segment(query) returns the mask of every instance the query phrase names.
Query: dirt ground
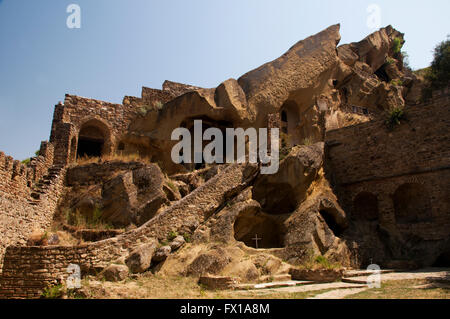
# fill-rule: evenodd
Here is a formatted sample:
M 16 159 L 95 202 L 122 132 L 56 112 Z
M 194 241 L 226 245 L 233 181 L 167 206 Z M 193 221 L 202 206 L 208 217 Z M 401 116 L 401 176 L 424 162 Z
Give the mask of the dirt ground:
M 280 288 L 264 289 L 215 291 L 208 290 L 197 284 L 197 279 L 188 277 L 165 277 L 148 273 L 144 274 L 115 283 L 104 281 L 100 281 L 93 277 L 85 278 L 82 282 L 82 290 L 71 298 L 108 299 L 252 299 L 256 298 L 263 299 L 305 299 L 309 298 L 320 299 L 341 299 L 345 298 L 358 299 L 450 299 L 450 285 L 447 280 L 450 274 L 450 270 L 435 269 L 421 270 L 423 271 L 385 274 L 381 275 L 381 288 L 370 288 L 364 284 L 337 282 L 333 283 L 311 284 Z M 359 279 L 365 280 L 364 276 Z

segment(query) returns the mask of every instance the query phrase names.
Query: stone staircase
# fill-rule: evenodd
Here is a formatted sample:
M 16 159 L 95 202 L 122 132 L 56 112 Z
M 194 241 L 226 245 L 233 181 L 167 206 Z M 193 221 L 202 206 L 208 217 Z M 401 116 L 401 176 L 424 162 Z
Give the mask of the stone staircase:
M 48 193 L 49 188 L 53 185 L 54 182 L 59 176 L 65 165 L 56 164 L 49 168 L 47 175 L 43 176 L 36 184 L 32 186 L 31 198 L 28 201 L 30 205 L 37 206 L 41 201 L 42 196 Z

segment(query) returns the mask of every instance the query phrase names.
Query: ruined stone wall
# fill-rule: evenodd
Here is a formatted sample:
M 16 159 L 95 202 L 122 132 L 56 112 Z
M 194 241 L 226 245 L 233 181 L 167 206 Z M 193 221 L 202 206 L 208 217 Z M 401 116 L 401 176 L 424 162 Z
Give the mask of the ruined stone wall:
M 173 92 L 142 87 L 142 97 L 125 96 L 122 104 L 118 104 L 110 103 L 98 100 L 85 98 L 67 94 L 65 98 L 64 104 L 55 105 L 50 141 L 55 144 L 55 163 L 66 164 L 72 162 L 76 157 L 79 134 L 85 124 L 97 127 L 103 132 L 105 142 L 103 155 L 108 155 L 114 153 L 117 149 L 122 140 L 129 130 L 130 124 L 134 122 L 139 116 L 145 115 L 148 110 L 160 108 L 165 103 L 176 97 Z
M 101 183 L 111 178 L 116 175 L 120 172 L 128 171 L 132 171 L 136 169 L 146 167 L 146 164 L 141 162 L 123 162 L 118 161 L 114 162 L 111 162 L 99 164 L 96 163 L 68 168 L 66 175 L 66 186 L 83 185 L 83 186 Z
M 19 161 L 15 161 L 10 157 L 5 157 L 4 153 L 0 153 L 0 270 L 2 269 L 3 257 L 6 247 L 11 245 L 24 244 L 31 232 L 35 229 L 45 229 L 50 225 L 57 205 L 58 196 L 62 188 L 62 179 L 64 175 L 63 170 L 58 177 L 52 180 L 47 190 L 37 202 L 32 200 L 31 194 L 35 188 L 36 183 L 40 181 L 44 175 L 46 175 L 53 162 L 53 145 L 43 141 L 41 147 L 40 156 L 33 158 L 28 166 L 23 165 Z
M 394 227 L 403 234 L 412 234 L 426 240 L 445 240 L 450 234 L 450 152 L 450 102 L 449 89 L 434 93 L 433 100 L 425 104 L 405 108 L 407 120 L 390 130 L 383 119 L 337 130 L 327 132 L 326 137 L 327 153 L 326 157 L 328 174 L 335 187 L 342 205 L 348 215 L 355 218 L 357 213 L 356 197 L 364 193 L 373 195 L 377 202 L 378 218 L 381 225 Z M 413 203 L 417 196 L 421 196 L 421 202 L 416 203 L 422 207 L 422 213 L 426 213 L 428 217 L 416 221 L 403 223 L 399 222 L 399 211 Z M 407 196 L 410 203 L 398 201 L 402 187 L 418 190 Z M 413 207 L 408 209 L 415 211 Z

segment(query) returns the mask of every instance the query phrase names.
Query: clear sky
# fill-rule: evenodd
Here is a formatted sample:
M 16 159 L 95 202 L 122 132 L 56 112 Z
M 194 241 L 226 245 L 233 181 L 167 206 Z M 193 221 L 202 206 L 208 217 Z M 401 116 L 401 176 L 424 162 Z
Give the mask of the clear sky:
M 41 140 L 48 140 L 54 105 L 63 100 L 66 93 L 120 103 L 125 95 L 140 96 L 142 86 L 160 88 L 165 79 L 206 87 L 214 87 L 230 77 L 236 78 L 248 71 L 278 57 L 299 40 L 316 33 L 333 24 L 341 23 L 341 44 L 360 40 L 375 30 L 368 27 L 368 6 L 373 3 L 381 9 L 381 26 L 392 25 L 407 36 L 404 49 L 410 54 L 410 63 L 413 68 L 421 68 L 430 65 L 433 47 L 450 33 L 450 0 L 397 0 L 393 1 L 359 0 L 116 0 L 0 0 L 0 150 L 18 159 L 28 158 L 38 149 Z M 81 29 L 67 29 L 67 6 L 74 3 L 81 7 Z

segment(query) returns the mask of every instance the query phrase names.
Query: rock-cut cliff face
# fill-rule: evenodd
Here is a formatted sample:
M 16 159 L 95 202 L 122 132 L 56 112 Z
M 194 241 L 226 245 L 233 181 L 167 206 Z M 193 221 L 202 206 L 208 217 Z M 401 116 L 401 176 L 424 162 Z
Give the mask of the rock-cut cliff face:
M 283 138 L 287 145 L 291 146 L 323 141 L 326 131 L 360 123 L 378 117 L 387 110 L 404 106 L 406 100 L 410 104 L 416 104 L 419 98 L 420 80 L 403 66 L 403 57 L 399 50 L 404 42 L 402 34 L 390 26 L 381 29 L 359 42 L 338 46 L 341 38 L 339 25 L 333 25 L 317 34 L 298 42 L 280 57 L 245 74 L 238 79 L 228 79 L 215 88 L 207 89 L 184 86 L 184 90 L 169 88 L 171 92 L 178 92 L 177 97 L 165 103 L 159 112 L 151 112 L 144 118 L 132 123 L 124 140 L 140 146 L 141 152 L 148 153 L 163 164 L 170 173 L 182 171 L 182 167 L 173 165 L 168 155 L 174 143 L 170 141 L 170 135 L 174 129 L 181 126 L 191 128 L 195 119 L 202 119 L 207 125 L 221 128 L 230 127 L 268 127 L 269 118 L 273 115 L 280 116 L 279 126 L 283 129 Z

